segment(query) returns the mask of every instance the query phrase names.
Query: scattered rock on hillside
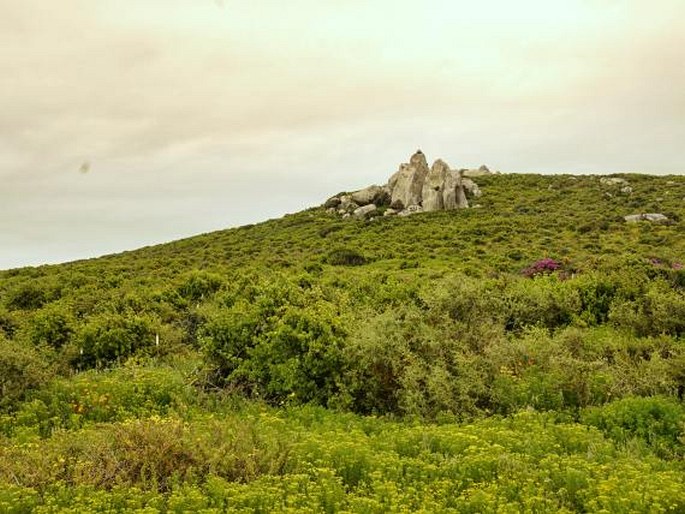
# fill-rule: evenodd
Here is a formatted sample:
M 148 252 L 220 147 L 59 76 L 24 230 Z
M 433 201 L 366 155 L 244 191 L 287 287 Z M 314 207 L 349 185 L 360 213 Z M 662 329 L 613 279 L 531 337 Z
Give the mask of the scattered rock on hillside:
M 608 186 L 628 186 L 628 181 L 622 178 L 614 177 L 604 177 L 600 178 L 600 184 Z
M 620 189 L 620 191 L 621 193 L 626 194 L 632 194 L 633 190 L 634 189 L 630 186 L 625 186 Z
M 665 222 L 670 220 L 664 214 L 658 213 L 644 213 L 642 214 L 636 214 L 624 216 L 624 220 L 627 222 L 637 222 L 641 221 L 660 222 Z

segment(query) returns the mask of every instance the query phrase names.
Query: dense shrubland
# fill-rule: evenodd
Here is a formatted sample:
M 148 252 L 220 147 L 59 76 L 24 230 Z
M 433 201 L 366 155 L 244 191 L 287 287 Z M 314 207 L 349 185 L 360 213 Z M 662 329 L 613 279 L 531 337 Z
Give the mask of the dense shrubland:
M 95 511 L 378 512 L 502 512 L 537 511 L 680 512 L 685 510 L 685 407 L 685 231 L 683 226 L 685 179 L 626 175 L 634 190 L 631 195 L 618 194 L 592 177 L 484 176 L 480 209 L 347 223 L 317 208 L 269 222 L 88 261 L 0 272 L 0 512 L 66 512 L 75 505 Z M 672 222 L 625 224 L 622 215 L 650 211 L 666 213 Z

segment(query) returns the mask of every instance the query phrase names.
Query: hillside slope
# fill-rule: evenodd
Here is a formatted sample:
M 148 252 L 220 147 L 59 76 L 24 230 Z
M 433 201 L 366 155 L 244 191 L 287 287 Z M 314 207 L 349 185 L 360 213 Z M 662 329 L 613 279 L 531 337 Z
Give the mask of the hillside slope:
M 68 512 L 73 506 L 99 511 L 367 512 L 406 511 L 503 512 L 536 511 L 682 512 L 685 507 L 685 406 L 685 177 L 626 174 L 631 191 L 595 176 L 490 175 L 476 179 L 483 193 L 476 208 L 364 220 L 344 220 L 320 207 L 266 222 L 86 261 L 0 271 L 0 511 Z M 624 215 L 663 213 L 669 221 L 626 223 Z

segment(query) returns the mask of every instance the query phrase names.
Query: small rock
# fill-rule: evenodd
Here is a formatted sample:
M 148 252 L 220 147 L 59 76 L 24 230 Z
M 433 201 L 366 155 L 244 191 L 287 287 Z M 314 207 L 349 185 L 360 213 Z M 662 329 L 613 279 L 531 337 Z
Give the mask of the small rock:
M 630 194 L 633 192 L 633 188 L 629 186 L 625 186 L 620 189 L 620 191 L 621 193 L 626 194 Z
M 386 209 L 383 215 L 386 216 L 392 216 L 397 214 L 399 212 L 396 210 L 391 208 L 387 208 L 389 209 Z
M 346 195 L 341 197 L 340 208 L 347 212 L 351 213 L 359 207 L 361 207 L 357 203 L 353 201 L 350 195 Z
M 423 212 L 423 208 L 419 205 L 414 204 L 403 210 L 396 215 L 401 216 L 407 216 L 418 213 Z

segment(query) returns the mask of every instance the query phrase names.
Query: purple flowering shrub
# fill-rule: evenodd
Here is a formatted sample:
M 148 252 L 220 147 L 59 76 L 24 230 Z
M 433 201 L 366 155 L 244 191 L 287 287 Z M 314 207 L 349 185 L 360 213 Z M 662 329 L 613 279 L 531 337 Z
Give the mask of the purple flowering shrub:
M 532 278 L 532 277 L 544 274 L 548 274 L 552 273 L 561 269 L 561 264 L 553 259 L 549 258 L 545 258 L 537 261 L 522 271 L 522 274 L 526 277 Z

